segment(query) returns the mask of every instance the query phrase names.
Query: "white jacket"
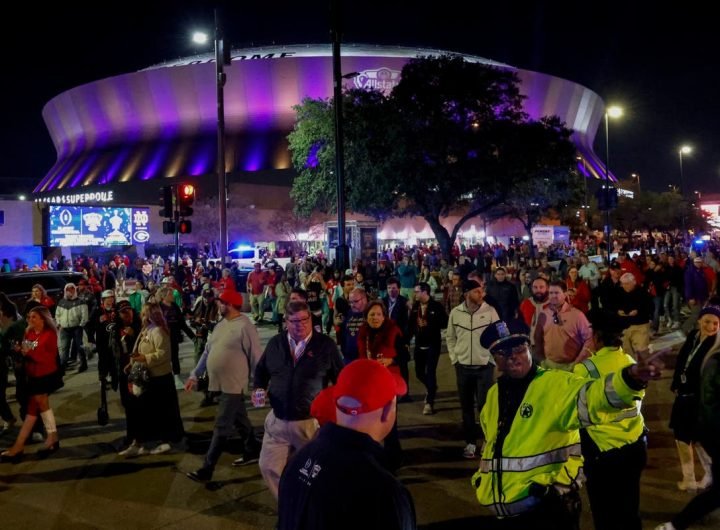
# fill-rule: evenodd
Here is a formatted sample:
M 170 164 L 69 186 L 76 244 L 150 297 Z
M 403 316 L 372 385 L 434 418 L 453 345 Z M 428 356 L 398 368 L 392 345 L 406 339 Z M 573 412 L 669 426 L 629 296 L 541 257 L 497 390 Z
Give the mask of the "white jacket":
M 480 343 L 480 336 L 487 326 L 500 319 L 495 309 L 485 302 L 474 312 L 470 313 L 464 301 L 450 312 L 446 334 L 446 340 L 451 363 L 472 366 L 481 366 L 494 363 L 494 359 L 488 350 L 482 347 Z

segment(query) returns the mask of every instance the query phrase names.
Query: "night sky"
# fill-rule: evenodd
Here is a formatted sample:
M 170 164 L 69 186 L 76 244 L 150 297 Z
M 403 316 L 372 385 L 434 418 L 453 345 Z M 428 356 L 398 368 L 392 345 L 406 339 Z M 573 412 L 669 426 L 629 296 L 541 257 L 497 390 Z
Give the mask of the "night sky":
M 643 190 L 663 191 L 680 180 L 678 148 L 684 143 L 693 146 L 693 153 L 683 156 L 686 191 L 720 192 L 720 132 L 717 89 L 720 67 L 715 22 L 709 3 L 685 2 L 660 11 L 652 2 L 505 2 L 502 7 L 494 3 L 447 0 L 430 2 L 364 1 L 347 2 L 344 11 L 344 42 L 430 47 L 474 54 L 522 68 L 551 74 L 583 84 L 598 93 L 608 103 L 624 106 L 625 117 L 610 123 L 610 168 L 620 179 L 639 173 Z M 213 33 L 212 2 L 146 2 L 106 2 L 101 6 L 66 7 L 71 2 L 55 3 L 45 7 L 29 2 L 14 4 L 15 18 L 7 17 L 0 40 L 4 54 L 2 97 L 0 194 L 31 191 L 55 162 L 55 152 L 41 115 L 44 104 L 65 90 L 109 76 L 135 71 L 157 63 L 199 52 L 189 41 L 190 31 L 203 27 Z M 226 38 L 234 47 L 273 44 L 329 43 L 329 1 L 243 3 L 237 0 L 224 7 Z M 596 136 L 595 151 L 604 159 L 604 130 Z

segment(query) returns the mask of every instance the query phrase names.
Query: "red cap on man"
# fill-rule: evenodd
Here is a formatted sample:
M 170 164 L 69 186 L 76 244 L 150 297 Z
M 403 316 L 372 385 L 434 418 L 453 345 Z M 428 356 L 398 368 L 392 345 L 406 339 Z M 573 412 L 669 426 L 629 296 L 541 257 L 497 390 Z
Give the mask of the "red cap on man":
M 241 309 L 243 305 L 243 300 L 242 296 L 239 292 L 230 290 L 225 290 L 219 297 L 220 301 L 228 305 L 232 305 L 238 309 Z
M 394 397 L 405 395 L 407 391 L 407 385 L 402 378 L 375 360 L 365 359 L 359 359 L 350 363 L 341 371 L 336 384 L 321 391 L 316 397 L 311 406 L 311 415 L 317 419 L 320 424 L 336 421 L 336 410 L 353 416 L 374 411 L 387 405 Z M 338 404 L 338 399 L 348 397 L 357 402 L 356 406 L 350 407 Z

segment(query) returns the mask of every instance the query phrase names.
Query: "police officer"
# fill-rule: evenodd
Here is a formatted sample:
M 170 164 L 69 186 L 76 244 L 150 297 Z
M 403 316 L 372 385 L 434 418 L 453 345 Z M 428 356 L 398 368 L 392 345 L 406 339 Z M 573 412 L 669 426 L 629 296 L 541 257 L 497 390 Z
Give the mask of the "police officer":
M 636 401 L 634 407 L 618 414 L 614 421 L 600 425 L 590 425 L 580 431 L 582 452 L 584 459 L 584 472 L 587 479 L 587 490 L 592 512 L 595 530 L 643 530 L 639 511 L 641 474 L 647 462 L 647 450 L 644 420 L 640 412 L 641 401 Z M 622 350 L 622 337 L 619 331 L 611 329 L 594 329 L 595 343 L 598 350 L 589 358 L 575 365 L 574 373 L 582 377 L 605 380 L 607 376 L 635 363 L 634 359 Z
M 634 364 L 603 379 L 584 379 L 567 372 L 543 369 L 533 362 L 529 349 L 528 327 L 521 321 L 497 321 L 489 326 L 480 337 L 481 345 L 492 353 L 502 375 L 490 390 L 480 416 L 481 425 L 486 437 L 480 468 L 472 477 L 478 501 L 502 519 L 501 526 L 510 529 L 579 530 L 581 471 L 583 461 L 581 453 L 579 428 L 613 420 L 612 413 L 633 409 L 634 401 L 642 398 L 647 381 L 661 377 L 657 361 Z

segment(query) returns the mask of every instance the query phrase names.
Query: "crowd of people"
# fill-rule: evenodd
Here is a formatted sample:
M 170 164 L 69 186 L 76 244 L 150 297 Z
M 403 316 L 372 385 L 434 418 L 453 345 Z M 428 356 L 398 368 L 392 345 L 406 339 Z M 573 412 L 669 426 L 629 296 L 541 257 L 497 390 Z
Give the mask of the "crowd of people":
M 597 262 L 582 251 L 522 260 L 524 250 L 474 247 L 444 260 L 433 247 L 381 252 L 377 267 L 357 261 L 348 270 L 337 270 L 323 258 L 293 258 L 287 267 L 255 265 L 245 279 L 239 270 L 184 260 L 177 270 L 159 257 L 131 262 L 121 256 L 100 265 L 90 258 L 78 258 L 73 265 L 86 279 L 66 286 L 61 300 L 53 301 L 38 284 L 21 312 L 5 295 L 0 298 L 3 361 L 1 415 L 7 431 L 14 429 L 16 417 L 5 399 L 8 370 L 14 370 L 21 425 L 14 444 L 2 453 L 2 461 L 15 462 L 22 458 L 26 440 L 35 433 L 44 438 L 43 457 L 58 451 L 60 443 L 50 400 L 68 370 L 88 371 L 88 356 L 97 355 L 100 384 L 118 391 L 126 418 L 126 443 L 118 455 L 129 457 L 170 452 L 185 437 L 177 393 L 206 383 L 204 405 L 218 404 L 212 440 L 201 467 L 186 475 L 197 482 L 209 482 L 229 438 L 237 433 L 243 439 L 244 453 L 233 465 L 258 463 L 263 479 L 279 503 L 280 528 L 338 528 L 349 491 L 363 492 L 372 483 L 383 507 L 357 522 L 388 528 L 415 528 L 413 499 L 392 474 L 405 464 L 396 410 L 398 401 L 410 401 L 410 367 L 422 387 L 421 414 L 435 415 L 438 362 L 445 343 L 455 373 L 464 442 L 457 456 L 480 461 L 473 483 L 478 501 L 492 511 L 505 528 L 579 528 L 580 489 L 586 477 L 595 528 L 642 528 L 639 511 L 640 479 L 645 464 L 647 436 L 641 404 L 647 384 L 661 375 L 662 355 L 649 353 L 653 336 L 681 328 L 686 330 L 672 384 L 676 397 L 671 418 L 683 474 L 679 489 L 703 491 L 665 529 L 682 529 L 720 503 L 720 489 L 713 479 L 720 453 L 720 371 L 720 301 L 716 276 L 720 266 L 711 248 L 703 252 L 668 246 Z M 186 379 L 181 372 L 179 348 L 183 333 L 195 343 L 195 366 Z M 255 405 L 270 404 L 260 441 L 245 409 L 249 396 Z M 266 324 L 279 332 L 262 349 L 257 329 Z M 694 476 L 694 452 L 705 470 L 700 481 Z M 340 444 L 353 456 L 344 461 L 332 444 Z M 623 484 L 622 503 L 609 485 Z M 360 477 L 351 490 L 342 477 Z M 332 498 L 333 510 L 320 509 Z

